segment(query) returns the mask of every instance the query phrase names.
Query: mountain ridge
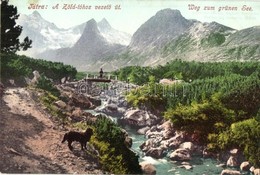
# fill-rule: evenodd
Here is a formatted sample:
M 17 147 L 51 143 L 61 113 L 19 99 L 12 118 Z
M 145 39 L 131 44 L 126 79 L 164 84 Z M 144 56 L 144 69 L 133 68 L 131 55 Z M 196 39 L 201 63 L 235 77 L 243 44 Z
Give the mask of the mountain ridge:
M 209 61 L 236 61 L 259 60 L 260 58 L 260 27 L 256 26 L 241 30 L 237 30 L 215 22 L 205 23 L 192 19 L 185 19 L 179 10 L 173 10 L 168 8 L 159 11 L 139 27 L 132 37 L 128 45 L 123 45 L 114 41 L 119 41 L 118 37 L 119 35 L 117 30 L 113 29 L 104 17 L 99 23 L 92 19 L 83 24 L 76 26 L 73 30 L 78 31 L 82 31 L 81 35 L 72 47 L 69 47 L 51 50 L 38 55 L 42 58 L 57 61 L 62 61 L 68 64 L 75 66 L 80 70 L 85 71 L 97 71 L 101 66 L 107 71 L 115 70 L 121 67 L 134 65 L 147 66 L 155 66 L 159 64 L 165 64 L 170 61 L 176 59 L 181 59 L 187 61 L 198 61 L 202 62 Z M 120 36 L 119 38 L 124 38 Z
M 32 48 L 25 52 L 20 50 L 19 54 L 24 54 L 28 56 L 34 57 L 38 57 L 40 55 L 44 52 L 48 51 L 53 52 L 53 50 L 58 50 L 64 48 L 72 48 L 81 36 L 85 28 L 87 21 L 83 23 L 66 29 L 57 27 L 54 23 L 48 21 L 43 18 L 38 11 L 35 11 L 31 14 L 27 15 L 21 14 L 17 21 L 17 24 L 23 26 L 23 30 L 21 34 L 20 38 L 24 38 L 27 36 L 33 40 Z M 108 41 L 112 44 L 116 44 L 127 45 L 130 41 L 131 35 L 117 30 L 112 27 L 104 17 L 98 24 L 102 22 L 106 21 L 109 27 L 105 26 L 101 26 L 99 24 L 98 30 L 101 30 L 101 35 Z M 115 36 L 115 40 L 111 39 Z M 107 27 L 104 30 L 103 27 Z
M 40 58 L 44 58 L 48 60 L 55 61 L 63 62 L 67 64 L 73 65 L 79 69 L 90 69 L 92 64 L 96 62 L 100 61 L 104 58 L 115 54 L 121 51 L 125 46 L 119 44 L 115 44 L 111 43 L 106 40 L 98 29 L 98 24 L 93 18 L 86 23 L 84 30 L 82 34 L 76 43 L 70 48 L 62 48 L 57 50 L 53 50 L 41 53 L 39 56 Z

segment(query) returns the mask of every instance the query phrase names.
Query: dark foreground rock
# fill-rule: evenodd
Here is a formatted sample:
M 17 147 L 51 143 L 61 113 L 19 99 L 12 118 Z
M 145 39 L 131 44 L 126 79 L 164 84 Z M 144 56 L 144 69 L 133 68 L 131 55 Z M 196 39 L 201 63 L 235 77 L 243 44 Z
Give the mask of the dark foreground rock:
M 152 175 L 156 174 L 156 168 L 150 163 L 145 161 L 140 163 L 141 167 L 142 170 L 144 174 L 147 174 Z

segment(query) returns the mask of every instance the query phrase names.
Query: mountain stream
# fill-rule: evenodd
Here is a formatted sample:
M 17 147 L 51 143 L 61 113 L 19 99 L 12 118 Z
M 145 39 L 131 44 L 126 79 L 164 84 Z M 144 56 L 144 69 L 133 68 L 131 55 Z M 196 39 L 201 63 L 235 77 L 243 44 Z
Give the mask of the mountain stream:
M 180 166 L 182 162 L 174 161 L 172 161 L 168 158 L 159 159 L 155 159 L 149 156 L 145 156 L 144 154 L 139 147 L 142 143 L 146 141 L 145 135 L 141 135 L 137 133 L 136 129 L 132 128 L 129 126 L 120 126 L 128 132 L 129 136 L 133 139 L 133 143 L 132 148 L 139 156 L 139 162 L 146 161 L 147 161 L 156 167 L 156 174 L 165 174 L 186 175 L 219 175 L 223 169 L 222 167 L 218 166 L 219 162 L 216 160 L 208 158 L 206 159 L 203 158 L 198 156 L 193 158 L 190 162 L 189 160 L 190 165 L 192 165 L 192 169 L 188 170 Z M 89 112 L 95 115 L 101 114 L 105 115 L 115 122 L 117 123 L 117 121 L 118 117 L 109 116 L 99 111 L 107 105 L 107 98 L 102 98 L 102 105 L 93 110 L 87 110 L 87 112 Z

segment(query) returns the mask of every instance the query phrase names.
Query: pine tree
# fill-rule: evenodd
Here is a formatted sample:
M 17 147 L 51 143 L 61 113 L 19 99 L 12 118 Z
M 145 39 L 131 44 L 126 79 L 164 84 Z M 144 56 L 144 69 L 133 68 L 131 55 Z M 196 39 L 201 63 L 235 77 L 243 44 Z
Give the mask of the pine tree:
M 31 48 L 32 40 L 30 40 L 27 36 L 22 43 L 20 43 L 19 38 L 20 35 L 22 31 L 22 26 L 16 24 L 15 20 L 19 19 L 19 14 L 17 14 L 17 7 L 8 4 L 9 0 L 1 0 L 1 27 L 0 25 L 1 31 L 1 52 L 6 53 L 14 53 L 20 50 L 21 49 L 25 51 L 29 48 Z

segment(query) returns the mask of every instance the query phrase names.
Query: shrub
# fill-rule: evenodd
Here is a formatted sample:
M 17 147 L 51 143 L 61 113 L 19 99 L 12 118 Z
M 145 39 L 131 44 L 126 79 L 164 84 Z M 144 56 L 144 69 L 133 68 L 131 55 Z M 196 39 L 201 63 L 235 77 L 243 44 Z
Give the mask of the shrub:
M 234 146 L 238 146 L 243 150 L 244 154 L 249 161 L 255 165 L 253 166 L 260 167 L 260 158 L 259 160 L 260 154 L 260 124 L 256 119 L 252 118 L 253 119 L 249 119 L 242 121 L 234 123 L 230 126 L 229 130 L 223 132 L 215 139 L 222 150 L 223 149 L 228 148 Z
M 58 89 L 54 87 L 54 86 L 50 80 L 48 79 L 43 75 L 41 75 L 37 83 L 36 87 L 47 91 L 51 93 L 52 94 L 57 97 L 60 96 L 60 93 Z
M 138 156 L 131 150 L 127 147 L 124 141 L 125 141 L 125 134 L 118 125 L 106 117 L 102 116 L 98 116 L 98 120 L 94 123 L 95 133 L 95 138 L 92 142 L 99 151 L 100 155 L 100 162 L 102 165 L 103 169 L 112 173 L 119 174 L 138 174 L 142 173 L 138 160 Z
M 209 134 L 214 133 L 218 133 L 226 128 L 231 124 L 234 119 L 234 112 L 224 107 L 222 103 L 218 99 L 217 95 L 212 96 L 210 100 L 205 100 L 201 103 L 194 102 L 189 106 L 178 105 L 176 108 L 171 108 L 165 113 L 165 117 L 171 120 L 175 128 L 180 130 L 184 130 L 191 133 L 195 132 L 200 133 L 201 141 L 206 142 Z

